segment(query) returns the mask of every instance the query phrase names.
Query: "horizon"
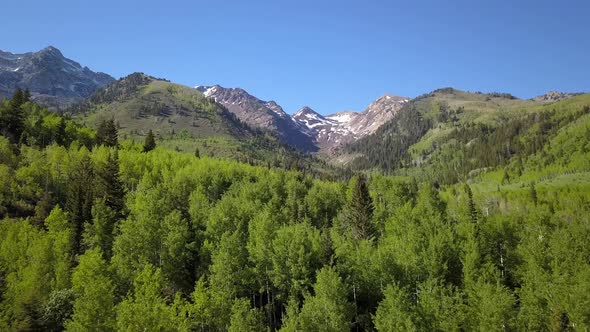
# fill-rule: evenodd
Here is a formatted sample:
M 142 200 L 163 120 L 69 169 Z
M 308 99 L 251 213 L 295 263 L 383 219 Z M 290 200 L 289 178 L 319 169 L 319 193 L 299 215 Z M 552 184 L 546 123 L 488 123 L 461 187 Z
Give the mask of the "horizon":
M 306 105 L 323 115 L 344 111 L 360 112 L 382 95 L 389 94 L 412 98 L 446 86 L 465 91 L 498 92 L 509 93 L 521 99 L 529 99 L 549 91 L 586 92 L 590 90 L 590 79 L 584 69 L 590 42 L 584 35 L 584 14 L 590 5 L 582 1 L 570 1 L 567 8 L 548 1 L 526 1 L 515 4 L 505 1 L 482 5 L 461 1 L 445 5 L 430 0 L 409 4 L 378 1 L 362 5 L 353 1 L 316 3 L 307 1 L 284 4 L 260 1 L 245 3 L 214 3 L 175 1 L 161 5 L 110 1 L 85 6 L 72 1 L 36 4 L 24 10 L 31 15 L 11 15 L 0 24 L 22 27 L 17 34 L 8 35 L 1 48 L 13 53 L 34 52 L 52 44 L 67 57 L 91 69 L 119 78 L 135 72 L 142 72 L 190 87 L 217 85 L 242 89 L 262 100 L 274 100 L 290 115 Z M 7 12 L 23 10 L 15 4 L 8 4 Z
M 359 113 L 365 111 L 368 106 L 378 99 L 388 95 L 398 97 L 413 99 L 421 95 L 431 93 L 438 90 L 450 88 L 456 90 L 468 93 L 481 93 L 485 94 L 500 93 L 506 93 L 522 100 L 528 100 L 553 92 L 562 93 L 581 94 L 590 93 L 587 91 L 570 91 L 548 90 L 543 93 L 533 96 L 524 97 L 515 95 L 509 91 L 472 91 L 458 88 L 451 86 L 442 86 L 434 89 L 430 91 L 426 91 L 418 95 L 412 96 L 402 96 L 389 93 L 385 93 L 371 101 L 362 109 L 344 109 L 331 113 L 324 113 L 320 112 L 308 105 L 303 105 L 297 109 L 292 111 L 284 110 L 288 115 L 293 115 L 305 108 L 309 108 L 314 111 L 324 116 L 334 115 L 335 114 L 345 112 L 354 112 Z M 125 75 L 119 77 L 113 76 L 110 73 L 93 70 L 93 67 L 88 69 L 101 73 L 110 75 L 116 80 L 122 79 L 134 73 L 140 73 L 159 79 L 169 80 L 172 83 L 195 89 L 199 87 L 204 87 L 219 86 L 225 89 L 241 89 L 254 97 L 259 98 L 246 89 L 239 86 L 231 87 L 218 84 L 208 85 L 196 85 L 192 86 L 176 82 L 165 77 L 157 77 L 147 72 L 139 71 L 131 72 Z M 80 64 L 83 68 L 87 66 L 75 59 L 69 58 L 58 46 L 52 45 L 49 45 L 37 50 L 16 53 L 9 50 L 0 49 L 0 52 L 11 53 L 16 55 L 20 54 L 40 52 L 45 49 L 52 48 L 56 49 L 61 52 L 64 57 Z M 262 101 L 269 102 L 276 102 L 274 99 L 261 99 Z M 280 106 L 283 107 L 280 103 L 276 103 Z

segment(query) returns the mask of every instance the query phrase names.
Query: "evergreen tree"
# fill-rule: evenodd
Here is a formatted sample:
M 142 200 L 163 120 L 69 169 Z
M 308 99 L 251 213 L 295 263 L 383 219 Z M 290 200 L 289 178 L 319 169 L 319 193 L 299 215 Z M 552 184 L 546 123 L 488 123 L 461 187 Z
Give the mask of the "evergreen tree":
M 467 201 L 468 207 L 468 212 L 472 222 L 477 224 L 478 220 L 478 213 L 473 198 L 473 194 L 471 189 L 469 185 L 465 183 L 465 191 L 467 195 L 468 203 Z
M 83 239 L 83 243 L 86 248 L 100 248 L 106 260 L 111 258 L 112 252 L 112 246 L 115 234 L 115 227 L 116 213 L 110 208 L 106 204 L 104 199 L 97 199 L 92 208 L 92 222 L 86 222 L 84 228 Z
M 361 176 L 356 178 L 352 181 L 353 186 L 350 198 L 339 217 L 339 232 L 356 240 L 369 239 L 374 236 L 374 226 L 372 221 L 373 211 L 374 209 L 365 178 Z
M 125 191 L 119 175 L 119 167 L 118 150 L 115 149 L 113 152 L 109 152 L 105 165 L 97 170 L 97 190 L 96 190 L 98 198 L 103 198 L 107 206 L 116 213 L 116 218 L 122 218 L 124 215 L 124 210 L 125 206 L 124 199 Z
M 45 304 L 42 317 L 44 328 L 49 331 L 62 331 L 73 312 L 73 304 L 75 300 L 75 292 L 71 289 L 61 289 L 63 290 L 53 291 L 50 295 L 48 302 Z
M 76 248 L 80 249 L 81 242 L 84 223 L 91 220 L 92 216 L 91 212 L 94 199 L 94 195 L 93 191 L 94 185 L 94 169 L 92 161 L 88 155 L 84 155 L 71 173 L 67 190 L 66 208 L 70 215 L 74 228 Z
M 25 103 L 31 101 L 31 94 L 29 89 L 27 87 L 23 92 L 23 103 Z
M 37 226 L 42 227 L 47 217 L 51 211 L 54 206 L 53 201 L 52 203 L 52 198 L 49 192 L 45 191 L 42 197 L 37 203 L 35 207 L 35 215 L 32 219 L 32 224 Z
M 21 107 L 25 101 L 23 91 L 19 88 L 17 88 L 13 95 L 12 99 L 10 100 L 9 107 L 3 110 L 0 120 L 1 133 L 9 138 L 11 142 L 15 143 L 19 142 L 24 129 L 24 115 Z
M 155 138 L 153 133 L 150 129 L 145 139 L 143 149 L 144 152 L 148 152 L 154 149 L 156 146 Z
M 59 145 L 66 145 L 66 138 L 67 140 L 66 133 L 66 123 L 65 118 L 61 117 L 60 121 L 55 131 L 54 138 L 53 137 L 54 142 L 58 144 Z
M 118 147 L 118 132 L 117 127 L 113 118 L 109 120 L 102 120 L 97 129 L 96 138 L 96 145 L 102 145 L 110 147 Z
M 531 182 L 529 185 L 529 192 L 530 200 L 535 204 L 533 205 L 537 205 L 538 201 L 538 197 L 536 187 L 534 182 Z
M 17 88 L 13 94 L 11 101 L 11 106 L 16 109 L 21 107 L 21 105 L 25 103 L 25 95 L 22 89 L 18 88 Z

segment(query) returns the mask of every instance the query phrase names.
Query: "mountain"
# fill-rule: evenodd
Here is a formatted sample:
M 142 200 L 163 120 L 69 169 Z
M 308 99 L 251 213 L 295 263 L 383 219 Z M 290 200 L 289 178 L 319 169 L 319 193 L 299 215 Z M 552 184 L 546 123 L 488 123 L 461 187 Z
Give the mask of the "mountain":
M 358 136 L 361 137 L 365 136 L 374 132 L 381 126 L 390 119 L 400 110 L 403 105 L 409 101 L 409 98 L 386 94 L 376 100 L 368 106 L 366 110 L 350 120 L 349 125 L 350 130 Z
M 507 94 L 497 94 L 471 93 L 446 87 L 421 96 L 404 105 L 393 118 L 373 133 L 348 145 L 337 159 L 345 161 L 354 169 L 379 169 L 383 171 L 426 178 L 439 183 L 452 183 L 472 178 L 485 171 L 523 162 L 536 155 L 547 165 L 564 158 L 564 152 L 556 150 L 554 157 L 547 154 L 550 150 L 563 144 L 550 141 L 560 133 L 568 137 L 577 137 L 581 147 L 570 146 L 572 151 L 579 148 L 586 149 L 583 137 L 587 133 L 583 123 L 587 123 L 590 103 L 590 94 L 581 95 L 547 105 L 534 100 L 521 100 Z M 577 122 L 580 128 L 572 129 L 567 133 Z
M 114 78 L 104 73 L 94 72 L 87 67 L 83 67 L 78 63 L 65 57 L 57 48 L 50 46 L 39 51 L 20 54 L 15 54 L 8 52 L 0 51 L 0 96 L 10 96 L 16 88 L 26 88 L 30 90 L 34 99 L 40 103 L 55 108 L 61 108 L 79 101 L 89 96 L 98 89 L 112 82 Z
M 278 134 L 282 141 L 290 145 L 309 152 L 317 152 L 332 153 L 335 149 L 339 148 L 371 133 L 388 120 L 407 102 L 409 98 L 390 95 L 383 96 L 369 105 L 366 110 L 360 113 L 347 111 L 324 116 L 305 106 L 290 117 L 275 101 L 264 101 L 239 88 L 225 88 L 218 85 L 212 86 L 196 86 L 195 89 L 224 106 L 241 120 L 254 127 L 269 129 Z
M 295 122 L 299 124 L 303 131 L 314 139 L 314 143 L 323 151 L 330 151 L 334 148 L 350 142 L 357 137 L 348 127 L 349 122 L 347 120 L 358 115 L 358 113 L 350 112 L 345 112 L 349 115 L 347 117 L 344 112 L 328 116 L 323 116 L 306 106 L 295 113 L 292 117 Z
M 185 131 L 195 137 L 205 137 L 218 136 L 246 140 L 255 134 L 251 129 L 244 125 L 231 113 L 224 108 L 207 98 L 200 92 L 188 87 L 172 83 L 166 80 L 157 78 L 141 73 L 133 73 L 110 84 L 100 89 L 93 94 L 84 102 L 70 109 L 72 113 L 82 114 L 84 121 L 94 126 L 103 120 L 113 118 L 120 124 L 122 133 L 143 134 L 150 129 L 162 136 L 170 135 L 177 132 Z
M 70 107 L 67 111 L 75 119 L 95 128 L 103 121 L 113 119 L 118 125 L 119 138 L 130 139 L 141 143 L 149 130 L 153 130 L 160 146 L 193 154 L 197 148 L 201 155 L 236 160 L 260 165 L 299 169 L 304 169 L 311 174 L 330 177 L 340 171 L 311 156 L 304 154 L 281 142 L 267 130 L 253 128 L 239 119 L 223 105 L 216 102 L 193 88 L 173 83 L 141 73 L 135 73 L 118 80 L 98 90 L 83 102 Z
M 198 86 L 194 88 L 225 107 L 242 121 L 253 127 L 267 129 L 276 133 L 282 142 L 298 148 L 304 151 L 312 152 L 318 150 L 311 137 L 305 133 L 299 125 L 274 101 L 263 101 L 251 95 L 243 89 L 237 88 L 225 88 L 218 85 L 212 86 Z
M 409 99 L 409 98 L 390 95 L 384 95 L 376 100 L 368 106 L 366 110 L 360 113 L 348 111 L 340 112 L 334 114 L 323 116 L 308 107 L 304 107 L 297 112 L 292 116 L 293 120 L 303 128 L 306 133 L 314 138 L 314 142 L 324 151 L 332 152 L 336 149 L 374 132 L 382 125 L 395 115 Z

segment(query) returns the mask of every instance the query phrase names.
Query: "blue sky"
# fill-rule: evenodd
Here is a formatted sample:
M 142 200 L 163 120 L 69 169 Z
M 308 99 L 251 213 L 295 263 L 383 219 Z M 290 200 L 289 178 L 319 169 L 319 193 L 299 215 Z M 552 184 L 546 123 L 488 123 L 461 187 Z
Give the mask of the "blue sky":
M 67 56 L 94 70 L 103 71 L 117 77 L 139 71 L 187 85 L 219 84 L 229 87 L 241 87 L 262 99 L 275 100 L 290 114 L 306 104 L 323 114 L 344 110 L 361 111 L 373 100 L 386 93 L 412 97 L 446 86 L 472 91 L 492 91 L 509 92 L 519 97 L 529 98 L 549 90 L 574 91 L 590 91 L 590 30 L 587 16 L 590 11 L 590 1 L 503 0 L 461 1 L 275 1 L 181 1 L 177 0 L 159 1 L 112 0 L 94 1 L 25 1 L 4 2 L 2 6 L 0 49 L 15 52 L 38 50 L 48 45 L 56 46 Z

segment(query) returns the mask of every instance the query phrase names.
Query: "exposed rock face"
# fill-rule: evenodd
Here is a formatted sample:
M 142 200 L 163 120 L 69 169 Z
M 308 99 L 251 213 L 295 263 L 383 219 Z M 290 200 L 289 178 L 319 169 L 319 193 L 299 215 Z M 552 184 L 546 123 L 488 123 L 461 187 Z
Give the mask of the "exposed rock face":
M 533 100 L 546 103 L 559 101 L 565 99 L 567 99 L 583 93 L 567 93 L 555 91 L 549 91 L 543 95 L 533 98 Z
M 293 115 L 293 120 L 299 124 L 305 131 L 308 135 L 313 137 L 316 144 L 324 151 L 329 152 L 339 147 L 349 143 L 374 132 L 382 125 L 393 117 L 393 116 L 409 99 L 404 97 L 400 97 L 391 95 L 384 95 L 369 105 L 366 110 L 360 113 L 348 111 L 340 112 L 326 116 L 322 116 L 308 107 L 303 108 Z
M 263 101 L 251 95 L 244 90 L 239 88 L 225 88 L 218 85 L 213 86 L 197 86 L 195 88 L 206 96 L 213 99 L 224 106 L 238 117 L 242 121 L 253 127 L 268 129 L 276 133 L 281 140 L 285 143 L 305 151 L 318 151 L 317 146 L 313 143 L 313 139 L 295 122 L 291 118 L 275 101 Z
M 382 125 L 393 117 L 410 98 L 402 97 L 386 94 L 376 100 L 367 107 L 367 109 L 351 120 L 349 126 L 351 131 L 356 135 L 361 137 L 373 133 Z
M 360 113 L 350 112 L 341 112 L 327 116 L 323 116 L 306 106 L 301 109 L 292 116 L 293 120 L 298 123 L 305 132 L 314 139 L 315 144 L 323 151 L 328 152 L 339 146 L 350 142 L 356 138 L 354 134 L 349 127 L 350 121 L 357 118 Z
M 357 139 L 372 133 L 391 118 L 409 99 L 405 97 L 389 95 L 384 95 L 369 105 L 366 110 L 360 113 L 349 111 L 340 112 L 326 116 L 321 115 L 309 107 L 304 107 L 290 117 L 275 101 L 263 101 L 251 95 L 241 88 L 225 88 L 218 85 L 213 86 L 197 86 L 196 89 L 224 106 L 241 120 L 252 126 L 269 129 L 277 133 L 283 142 L 307 151 L 315 151 L 330 152 Z
M 10 96 L 18 88 L 29 89 L 34 99 L 38 102 L 54 108 L 62 108 L 89 96 L 98 89 L 112 82 L 114 78 L 106 74 L 94 72 L 87 67 L 83 67 L 78 63 L 65 57 L 57 48 L 50 46 L 40 51 L 18 54 L 0 51 L 0 96 Z

